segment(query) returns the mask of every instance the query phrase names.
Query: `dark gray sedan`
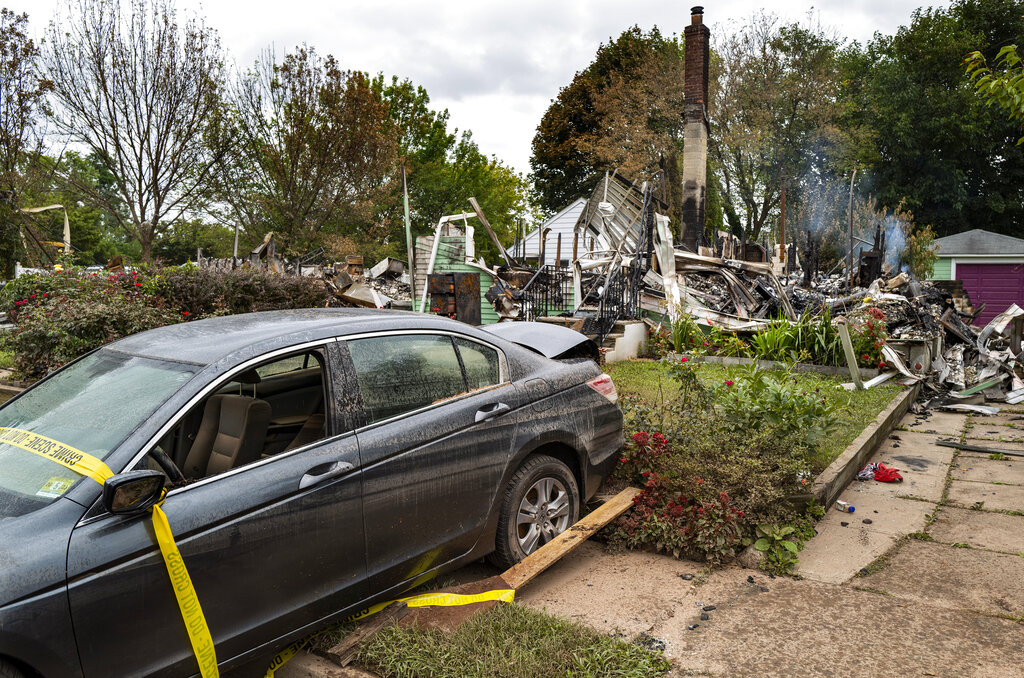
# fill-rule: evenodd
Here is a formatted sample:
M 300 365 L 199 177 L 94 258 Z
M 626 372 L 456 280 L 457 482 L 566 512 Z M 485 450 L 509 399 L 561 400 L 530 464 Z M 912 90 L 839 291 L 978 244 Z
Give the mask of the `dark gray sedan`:
M 0 430 L 29 432 L 103 460 L 115 475 L 101 484 L 14 444 L 0 443 L 0 676 L 190 676 L 199 671 L 146 510 L 166 486 L 165 511 L 205 614 L 221 670 L 259 666 L 284 645 L 370 604 L 392 598 L 444 571 L 484 556 L 508 567 L 571 525 L 612 467 L 622 443 L 622 417 L 611 380 L 589 359 L 552 360 L 573 353 L 582 336 L 539 323 L 532 331 L 499 325 L 488 331 L 432 316 L 390 312 L 321 309 L 223 317 L 166 327 L 119 340 L 76 361 L 0 407 Z

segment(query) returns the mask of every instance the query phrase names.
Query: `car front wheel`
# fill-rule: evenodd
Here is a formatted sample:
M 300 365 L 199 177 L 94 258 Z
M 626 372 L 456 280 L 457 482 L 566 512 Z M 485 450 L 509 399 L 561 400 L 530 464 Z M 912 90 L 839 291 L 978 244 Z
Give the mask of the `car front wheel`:
M 506 489 L 499 518 L 495 552 L 490 559 L 498 566 L 508 568 L 535 551 L 576 522 L 579 512 L 579 494 L 577 482 L 569 468 L 559 460 L 546 455 L 535 455 L 528 458 L 513 476 Z

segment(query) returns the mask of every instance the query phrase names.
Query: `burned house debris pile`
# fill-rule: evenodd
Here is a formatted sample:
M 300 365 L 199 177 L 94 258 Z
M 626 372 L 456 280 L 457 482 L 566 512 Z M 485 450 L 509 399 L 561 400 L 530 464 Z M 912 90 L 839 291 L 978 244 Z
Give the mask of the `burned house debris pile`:
M 693 253 L 674 238 L 657 183 L 632 183 L 613 172 L 601 178 L 579 215 L 570 241 L 541 242 L 539 258 L 528 258 L 502 245 L 476 201 L 471 199 L 472 211 L 441 217 L 433 235 L 417 238 L 413 271 L 405 261 L 388 257 L 365 269 L 361 256 L 348 256 L 345 262 L 327 262 L 322 250 L 292 261 L 278 256 L 271 233 L 246 259 L 200 260 L 200 265 L 215 268 L 248 266 L 286 274 L 320 276 L 331 295 L 330 305 L 420 310 L 445 315 L 475 324 L 538 319 L 560 322 L 601 342 L 622 321 L 665 327 L 684 315 L 698 324 L 749 337 L 778 321 L 823 316 L 854 322 L 870 313 L 884 319 L 888 338 L 881 350 L 887 372 L 866 386 L 893 378 L 909 383 L 922 382 L 926 394 L 947 405 L 976 406 L 985 398 L 1015 403 L 1024 401 L 1024 371 L 1017 361 L 1021 357 L 1024 311 L 1014 304 L 981 329 L 971 325 L 982 309 L 973 309 L 962 287 L 919 280 L 885 263 L 885 236 L 880 228 L 854 262 L 853 286 L 845 271 L 818 271 L 813 240 L 802 251 L 788 246 L 786 266 L 769 255 L 773 248 L 744 242 L 725 232 Z M 477 255 L 473 233 L 481 226 L 501 259 L 495 267 Z M 544 264 L 546 249 L 555 252 L 554 264 Z

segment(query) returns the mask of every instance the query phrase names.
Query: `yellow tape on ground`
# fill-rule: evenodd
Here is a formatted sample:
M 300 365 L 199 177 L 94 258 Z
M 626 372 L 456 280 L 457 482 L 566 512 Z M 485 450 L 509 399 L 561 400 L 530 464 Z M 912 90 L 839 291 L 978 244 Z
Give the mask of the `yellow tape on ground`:
M 219 674 L 213 641 L 195 591 L 165 514 L 158 504 L 151 508 L 154 530 L 158 546 L 166 566 L 191 645 L 199 665 L 202 678 L 217 678 Z M 102 460 L 52 439 L 26 430 L 0 427 L 0 442 L 14 446 L 55 462 L 81 475 L 90 477 L 102 486 L 106 480 L 114 474 Z
M 357 620 L 376 614 L 395 602 L 404 602 L 410 607 L 447 606 L 459 606 L 488 601 L 514 602 L 515 589 L 499 589 L 476 594 L 432 593 L 420 594 L 379 603 L 357 613 L 345 619 L 342 623 Z M 307 643 L 316 637 L 331 630 L 333 626 L 320 632 L 313 634 L 291 644 L 274 657 L 266 673 L 264 678 L 274 678 L 276 670 L 297 654 Z

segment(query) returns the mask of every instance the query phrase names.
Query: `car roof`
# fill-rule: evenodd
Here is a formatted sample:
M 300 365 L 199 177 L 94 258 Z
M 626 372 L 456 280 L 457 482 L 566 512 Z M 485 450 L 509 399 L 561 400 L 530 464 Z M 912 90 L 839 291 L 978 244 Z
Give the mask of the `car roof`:
M 207 365 L 237 353 L 255 355 L 275 349 L 331 337 L 366 332 L 399 329 L 433 329 L 457 331 L 473 335 L 479 334 L 470 326 L 433 315 L 399 311 L 353 308 L 321 308 L 271 311 L 223 316 L 165 326 L 126 337 L 108 345 L 109 349 L 138 356 L 203 365 Z

